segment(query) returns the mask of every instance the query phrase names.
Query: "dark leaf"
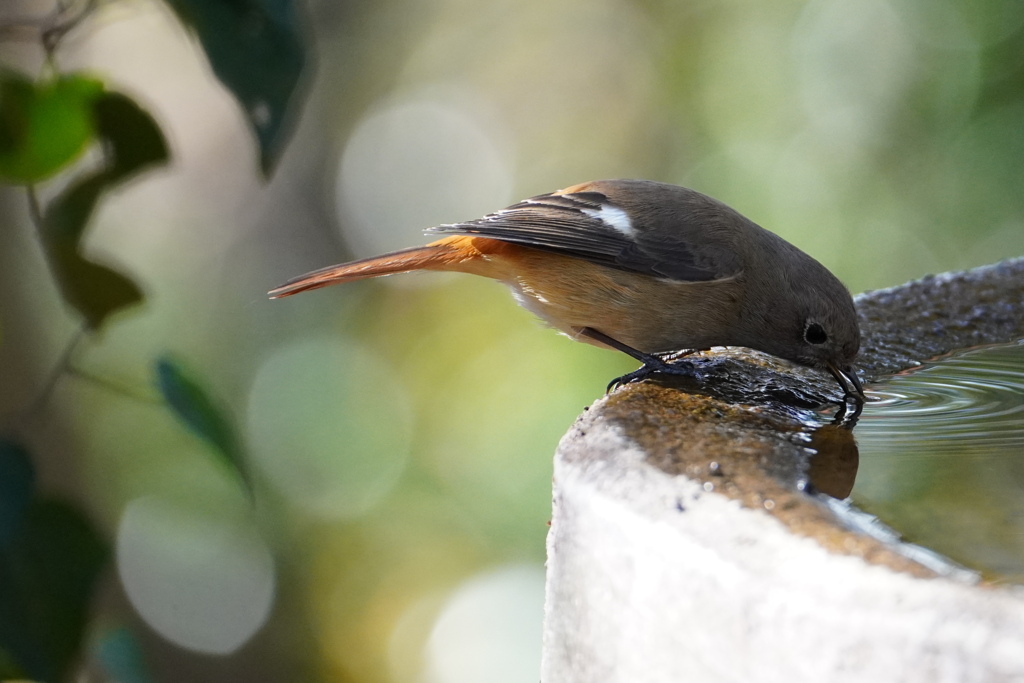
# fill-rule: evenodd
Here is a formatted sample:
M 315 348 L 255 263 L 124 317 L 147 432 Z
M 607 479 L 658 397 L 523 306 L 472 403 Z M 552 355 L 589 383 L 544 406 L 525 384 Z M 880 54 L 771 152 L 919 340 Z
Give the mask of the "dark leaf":
M 0 180 L 16 183 L 34 183 L 53 175 L 76 159 L 86 148 L 93 138 L 92 102 L 104 90 L 101 81 L 79 75 L 67 75 L 48 81 L 35 83 L 12 71 L 0 70 Z
M 19 444 L 6 438 L 0 437 L 0 551 L 7 547 L 20 530 L 31 499 L 34 486 L 35 475 L 28 452 Z
M 105 173 L 91 175 L 71 185 L 49 203 L 44 214 L 45 235 L 48 242 L 65 242 L 70 249 L 77 250 L 83 234 L 100 196 L 110 182 Z
M 106 92 L 93 103 L 96 126 L 99 136 L 110 145 L 110 158 L 106 161 L 111 182 L 120 181 L 150 165 L 162 163 L 170 157 L 164 136 L 153 118 L 129 97 L 115 92 Z
M 144 298 L 142 291 L 133 281 L 108 267 L 92 261 L 71 249 L 72 244 L 57 244 L 49 246 L 50 253 L 56 278 L 65 301 L 81 314 L 89 327 L 94 330 L 100 328 L 109 316 L 119 310 L 141 302 Z
M 106 174 L 98 174 L 82 180 L 70 187 L 50 204 L 44 218 L 46 233 L 45 247 L 53 272 L 65 301 L 82 315 L 91 329 L 98 329 L 108 316 L 120 309 L 141 302 L 144 295 L 133 281 L 109 268 L 87 259 L 81 252 L 81 236 L 100 196 L 110 184 Z
M 195 32 L 217 77 L 232 93 L 239 102 L 259 141 L 262 170 L 266 176 L 270 174 L 282 151 L 290 131 L 286 125 L 289 103 L 296 94 L 307 58 L 297 3 L 292 0 L 167 0 L 180 19 Z
M 200 384 L 177 363 L 166 357 L 158 360 L 156 366 L 158 386 L 168 405 L 184 424 L 195 434 L 212 445 L 222 459 L 241 479 L 248 488 L 247 474 L 239 440 L 231 422 Z
M 93 102 L 93 113 L 97 134 L 104 144 L 105 158 L 101 168 L 76 181 L 51 201 L 44 215 L 45 244 L 50 262 L 65 301 L 80 313 L 92 329 L 98 329 L 112 313 L 142 301 L 143 295 L 139 287 L 127 277 L 84 256 L 82 252 L 82 239 L 96 206 L 103 194 L 148 166 L 164 162 L 168 157 L 168 149 L 162 134 L 151 116 L 124 94 L 103 91 Z
M 81 646 L 90 604 L 98 577 L 108 558 L 108 549 L 89 522 L 74 508 L 62 502 L 35 500 L 30 507 L 21 531 L 8 548 L 0 552 L 0 648 L 29 677 L 42 681 L 65 681 L 68 668 L 74 661 Z

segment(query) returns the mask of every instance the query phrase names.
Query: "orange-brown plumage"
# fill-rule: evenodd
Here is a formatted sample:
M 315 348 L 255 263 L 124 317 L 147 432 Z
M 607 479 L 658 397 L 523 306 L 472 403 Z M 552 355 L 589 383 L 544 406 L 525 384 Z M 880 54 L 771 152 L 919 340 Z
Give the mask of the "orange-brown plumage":
M 859 381 L 850 366 L 858 351 L 860 334 L 851 297 L 843 285 L 816 260 L 718 201 L 689 189 L 649 181 L 615 180 L 586 183 L 526 200 L 477 220 L 430 229 L 445 237 L 426 245 L 313 271 L 269 292 L 275 299 L 334 284 L 416 270 L 458 271 L 491 278 L 507 284 L 518 302 L 556 328 L 580 341 L 621 350 L 644 362 L 645 367 L 627 379 L 671 369 L 651 354 L 675 350 L 731 345 L 754 348 L 810 366 L 829 370 L 849 394 L 860 393 Z
M 269 292 L 270 298 L 281 298 L 302 292 L 342 283 L 418 270 L 456 271 L 484 275 L 480 270 L 487 270 L 485 255 L 516 249 L 515 245 L 485 238 L 462 236 L 452 236 L 428 244 L 312 271 L 287 282 Z

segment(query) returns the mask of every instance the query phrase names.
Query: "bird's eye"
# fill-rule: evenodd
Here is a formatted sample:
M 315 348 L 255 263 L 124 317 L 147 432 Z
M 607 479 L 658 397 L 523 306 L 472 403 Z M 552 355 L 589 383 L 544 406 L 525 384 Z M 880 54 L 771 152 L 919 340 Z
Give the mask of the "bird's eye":
M 816 322 L 811 322 L 806 327 L 804 333 L 804 338 L 806 342 L 817 345 L 825 343 L 828 339 L 828 335 L 823 326 Z

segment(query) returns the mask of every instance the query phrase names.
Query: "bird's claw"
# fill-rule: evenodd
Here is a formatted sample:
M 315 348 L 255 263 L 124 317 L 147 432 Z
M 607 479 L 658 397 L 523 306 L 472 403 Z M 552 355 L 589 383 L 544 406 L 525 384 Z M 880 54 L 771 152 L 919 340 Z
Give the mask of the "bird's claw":
M 605 393 L 609 393 L 617 387 L 646 379 L 656 373 L 688 377 L 699 380 L 699 374 L 692 363 L 684 361 L 678 361 L 674 363 L 667 363 L 655 357 L 651 357 L 638 369 L 614 379 L 609 383 Z

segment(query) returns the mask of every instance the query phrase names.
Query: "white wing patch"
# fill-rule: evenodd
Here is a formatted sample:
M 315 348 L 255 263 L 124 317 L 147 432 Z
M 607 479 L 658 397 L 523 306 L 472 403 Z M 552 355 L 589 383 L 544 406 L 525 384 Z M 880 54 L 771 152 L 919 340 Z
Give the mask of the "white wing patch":
M 609 204 L 602 204 L 600 209 L 591 209 L 587 208 L 581 209 L 582 212 L 600 221 L 607 226 L 630 238 L 634 237 L 635 231 L 631 221 L 627 213 L 623 210 Z

